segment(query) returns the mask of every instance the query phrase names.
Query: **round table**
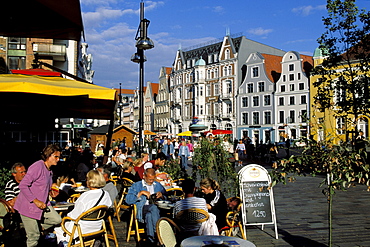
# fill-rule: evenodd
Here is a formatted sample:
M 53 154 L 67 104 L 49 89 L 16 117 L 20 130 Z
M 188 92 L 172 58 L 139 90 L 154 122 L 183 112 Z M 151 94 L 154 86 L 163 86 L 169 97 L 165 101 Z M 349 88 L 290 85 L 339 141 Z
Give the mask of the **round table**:
M 204 245 L 211 244 L 211 241 L 215 239 L 222 239 L 222 241 L 230 246 L 234 246 L 234 247 L 238 246 L 243 247 L 256 247 L 252 242 L 239 238 L 235 237 L 221 236 L 206 235 L 202 236 L 195 236 L 184 239 L 181 243 L 181 247 L 200 247 Z M 237 242 L 237 244 L 227 243 L 224 242 L 229 241 L 229 242 L 233 241 Z

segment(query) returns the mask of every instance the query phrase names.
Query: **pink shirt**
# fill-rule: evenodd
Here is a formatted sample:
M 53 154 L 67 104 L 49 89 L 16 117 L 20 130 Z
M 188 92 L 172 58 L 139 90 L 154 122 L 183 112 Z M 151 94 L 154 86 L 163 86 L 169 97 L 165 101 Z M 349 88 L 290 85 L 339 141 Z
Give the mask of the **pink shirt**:
M 37 199 L 49 205 L 50 205 L 48 198 L 52 183 L 52 171 L 48 170 L 43 160 L 39 160 L 34 163 L 29 167 L 26 175 L 19 184 L 20 192 L 16 201 L 14 207 L 20 214 L 34 219 L 40 220 L 43 212 L 43 210 L 39 209 L 33 202 L 34 199 Z

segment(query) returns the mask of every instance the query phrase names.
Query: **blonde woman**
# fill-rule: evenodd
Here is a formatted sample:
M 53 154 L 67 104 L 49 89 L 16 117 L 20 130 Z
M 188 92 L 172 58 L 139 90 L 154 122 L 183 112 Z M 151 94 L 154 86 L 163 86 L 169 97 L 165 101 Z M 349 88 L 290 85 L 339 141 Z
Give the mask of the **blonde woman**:
M 220 190 L 220 186 L 218 182 L 213 179 L 209 178 L 205 178 L 200 182 L 200 186 L 201 190 L 204 194 L 204 199 L 206 200 L 208 211 L 213 214 L 216 215 L 216 223 L 219 230 L 223 227 L 226 226 L 226 215 L 228 211 L 227 206 L 227 202 L 225 197 Z
M 92 208 L 96 206 L 103 205 L 110 207 L 112 206 L 112 202 L 110 198 L 109 193 L 102 189 L 106 184 L 104 176 L 97 170 L 92 170 L 87 173 L 87 186 L 90 190 L 84 193 L 76 200 L 75 205 L 73 210 L 66 215 L 74 219 L 78 218 L 81 214 Z M 101 229 L 102 223 L 101 221 L 93 222 L 85 222 L 81 221 L 80 224 L 81 225 L 82 233 L 88 233 L 96 231 Z M 64 236 L 63 231 L 61 227 L 56 227 L 55 230 L 57 238 L 58 243 L 60 242 L 69 241 L 69 235 Z M 70 221 L 65 223 L 65 227 L 70 231 L 72 230 L 74 222 Z M 77 231 L 74 237 L 78 236 Z

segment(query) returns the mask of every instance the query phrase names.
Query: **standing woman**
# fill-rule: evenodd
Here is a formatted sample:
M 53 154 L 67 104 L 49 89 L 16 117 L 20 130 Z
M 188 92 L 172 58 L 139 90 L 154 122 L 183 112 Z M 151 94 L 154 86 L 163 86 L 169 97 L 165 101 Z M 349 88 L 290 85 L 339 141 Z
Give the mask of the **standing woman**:
M 181 158 L 181 167 L 184 171 L 187 168 L 188 158 L 190 158 L 190 152 L 188 146 L 187 146 L 185 141 L 182 141 L 181 145 L 179 149 L 179 155 Z
M 53 172 L 50 170 L 51 166 L 57 165 L 61 154 L 59 146 L 50 143 L 43 151 L 41 156 L 42 160 L 37 161 L 30 166 L 27 173 L 20 183 L 19 185 L 20 193 L 16 201 L 14 208 L 20 213 L 22 221 L 23 222 L 27 237 L 27 247 L 37 246 L 40 237 L 39 222 L 45 230 L 61 223 L 61 216 L 54 210 L 49 201 L 49 193 L 53 183 L 52 178 Z
M 225 197 L 220 190 L 220 186 L 219 186 L 218 182 L 210 178 L 205 178 L 200 182 L 200 186 L 202 191 L 205 195 L 204 197 L 206 201 L 207 205 L 208 211 L 213 214 L 216 215 L 216 223 L 219 230 L 225 226 L 226 226 L 226 215 L 228 211 L 226 198 Z
M 240 139 L 238 145 L 237 143 L 236 151 L 238 154 L 239 158 L 238 162 L 238 166 L 242 166 L 243 161 L 242 158 L 244 158 L 246 154 L 246 149 L 245 144 L 244 144 L 242 139 Z

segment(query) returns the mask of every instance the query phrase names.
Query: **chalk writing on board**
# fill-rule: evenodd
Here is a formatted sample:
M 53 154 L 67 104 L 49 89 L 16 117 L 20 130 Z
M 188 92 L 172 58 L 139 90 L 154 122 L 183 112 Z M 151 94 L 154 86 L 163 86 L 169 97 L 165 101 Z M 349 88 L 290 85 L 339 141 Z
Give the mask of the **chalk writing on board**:
M 244 202 L 244 206 L 246 210 L 247 216 L 247 221 L 250 223 L 261 223 L 268 222 L 272 221 L 271 209 L 270 192 L 269 188 L 270 188 L 268 181 L 244 181 L 242 184 L 242 190 L 244 195 L 243 198 Z

